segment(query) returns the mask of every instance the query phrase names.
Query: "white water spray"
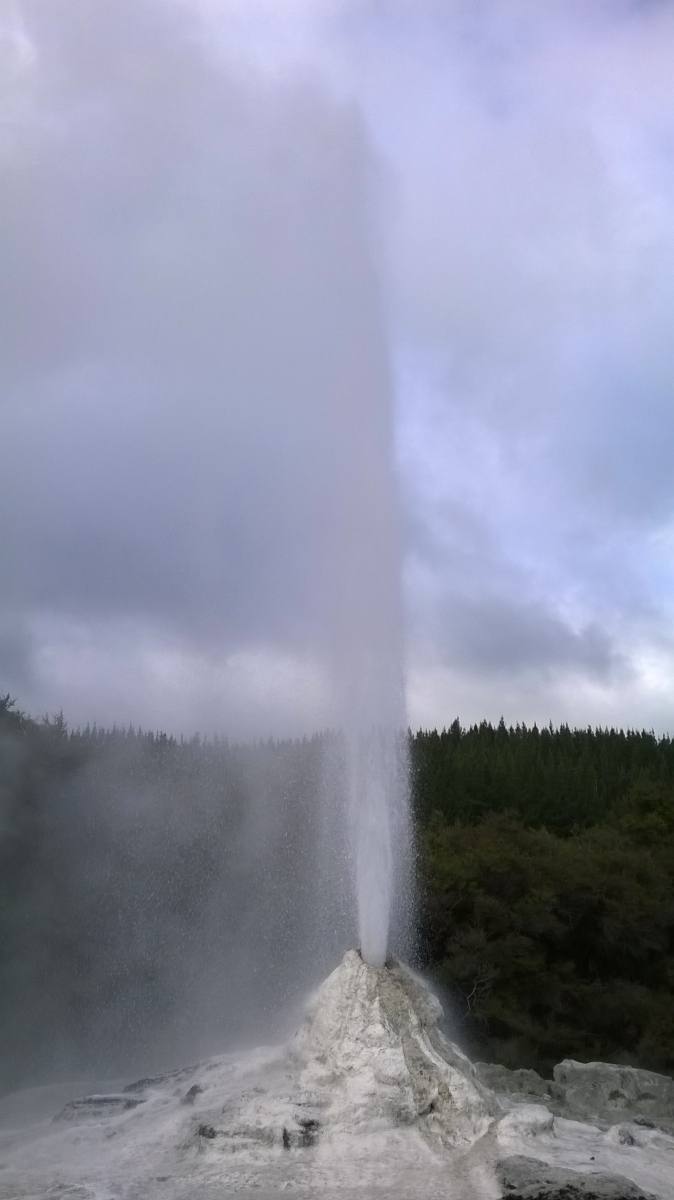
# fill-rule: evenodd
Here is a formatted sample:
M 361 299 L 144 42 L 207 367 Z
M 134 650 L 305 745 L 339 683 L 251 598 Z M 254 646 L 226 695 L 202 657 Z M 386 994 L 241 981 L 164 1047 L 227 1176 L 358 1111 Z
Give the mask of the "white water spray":
M 402 739 L 393 729 L 376 729 L 367 734 L 351 734 L 347 743 L 349 796 L 358 914 L 360 948 L 364 960 L 372 966 L 383 966 L 386 960 L 396 875 L 400 883 L 399 856 L 404 850 L 404 838 L 407 797 L 407 776 Z
M 345 733 L 348 819 L 360 949 L 367 964 L 384 966 L 392 933 L 397 953 L 405 952 L 410 903 L 410 865 L 409 778 L 405 730 L 407 725 L 404 691 L 404 648 L 401 591 L 401 553 L 394 458 L 393 405 L 376 280 L 367 278 L 368 322 L 361 321 L 345 357 L 349 364 L 334 402 L 340 425 L 334 451 L 338 455 L 340 484 L 332 538 L 335 549 L 331 615 L 332 673 L 336 694 L 338 722 Z

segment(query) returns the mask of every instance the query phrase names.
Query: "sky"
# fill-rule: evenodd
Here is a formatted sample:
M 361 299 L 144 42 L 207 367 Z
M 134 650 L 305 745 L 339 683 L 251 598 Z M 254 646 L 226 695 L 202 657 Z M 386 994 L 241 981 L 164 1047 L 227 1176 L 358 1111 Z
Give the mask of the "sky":
M 413 728 L 492 720 L 674 729 L 674 88 L 674 6 L 667 2 L 490 0 L 108 0 L 0 0 L 0 688 L 33 714 L 62 711 L 71 725 L 99 722 L 244 737 L 300 734 L 335 719 L 324 673 L 350 469 L 355 447 L 395 473 L 387 528 L 399 549 L 408 719 Z M 386 629 L 396 627 L 398 598 L 377 533 L 356 512 L 348 529 L 358 534 Z

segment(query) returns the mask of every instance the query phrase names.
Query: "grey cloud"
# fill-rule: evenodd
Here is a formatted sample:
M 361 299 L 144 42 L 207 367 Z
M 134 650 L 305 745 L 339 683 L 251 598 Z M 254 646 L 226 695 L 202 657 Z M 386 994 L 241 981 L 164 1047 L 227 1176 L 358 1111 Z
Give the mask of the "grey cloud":
M 32 659 L 35 647 L 33 640 L 20 615 L 7 612 L 0 615 L 0 681 L 1 679 L 0 691 L 4 688 L 6 693 L 8 689 L 14 695 L 27 694 L 33 684 Z
M 612 638 L 594 623 L 578 631 L 541 603 L 537 604 L 519 599 L 510 601 L 499 595 L 457 596 L 445 597 L 442 607 L 442 631 L 438 639 L 442 646 L 444 662 L 448 665 L 485 675 L 514 674 L 526 671 L 547 675 L 577 671 L 596 679 L 606 680 L 613 670 L 624 665 Z
M 671 327 L 674 310 L 671 279 L 674 256 L 674 173 L 671 152 L 674 116 L 668 79 L 674 32 L 671 6 L 618 4 L 483 5 L 399 4 L 397 28 L 379 8 L 373 20 L 388 49 L 369 88 L 374 124 L 400 168 L 400 194 L 389 243 L 397 331 L 404 348 L 398 378 L 402 419 L 401 452 L 408 514 L 408 598 L 417 657 L 461 665 L 454 678 L 457 710 L 478 674 L 505 695 L 509 673 L 535 672 L 540 706 L 556 706 L 555 691 L 568 670 L 585 680 L 577 689 L 579 710 L 596 684 L 614 721 L 650 720 L 656 708 L 660 728 L 670 725 L 672 693 L 660 647 L 671 631 L 672 561 L 666 531 L 674 519 Z
M 324 592 L 333 569 L 328 557 L 350 434 L 335 394 L 350 371 L 370 373 L 375 397 L 378 343 L 376 287 L 369 248 L 368 153 L 356 112 L 333 106 L 313 83 L 248 84 L 210 61 L 185 15 L 167 5 L 126 3 L 82 6 L 61 2 L 18 7 L 36 51 L 18 76 L 22 118 L 0 176 L 4 219 L 1 263 L 6 309 L 0 332 L 3 366 L 1 467 L 6 546 L 15 556 L 24 604 L 87 616 L 129 614 L 171 621 L 186 637 L 229 644 L 264 638 L 295 644 L 312 643 L 325 616 Z
M 645 532 L 671 519 L 674 514 L 674 496 L 671 465 L 674 460 L 674 370 L 667 312 L 667 329 L 662 327 L 664 313 L 649 313 L 621 338 L 619 330 L 590 366 L 584 379 L 578 379 L 578 391 L 584 403 L 576 423 L 574 445 L 564 429 L 560 429 L 557 454 L 568 466 L 569 483 L 587 497 L 599 519 L 613 525 L 622 524 Z

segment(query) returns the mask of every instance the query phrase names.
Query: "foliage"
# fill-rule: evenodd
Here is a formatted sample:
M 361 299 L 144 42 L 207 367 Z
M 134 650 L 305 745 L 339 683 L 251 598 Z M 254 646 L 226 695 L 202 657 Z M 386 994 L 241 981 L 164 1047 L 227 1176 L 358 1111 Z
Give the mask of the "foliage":
M 517 813 L 491 813 L 476 825 L 447 824 L 441 812 L 431 818 L 420 837 L 426 891 L 423 921 L 425 957 L 439 980 L 454 994 L 464 1031 L 481 1057 L 547 1071 L 562 1058 L 629 1062 L 661 1071 L 674 1069 L 674 788 L 641 783 L 624 799 L 612 817 L 565 838 L 543 827 L 528 828 Z
M 427 965 L 453 994 L 464 1035 L 472 1039 L 476 1053 L 513 1065 L 549 1068 L 563 1056 L 627 1061 L 667 1071 L 674 1065 L 674 741 L 643 731 L 579 730 L 480 724 L 464 730 L 457 720 L 448 730 L 420 732 L 410 742 L 425 898 L 421 914 L 423 954 Z
M 668 737 L 657 738 L 653 733 L 617 730 L 572 730 L 564 724 L 557 729 L 520 726 L 507 728 L 502 719 L 497 727 L 485 722 L 463 730 L 457 719 L 448 730 L 420 732 L 411 740 L 416 815 L 426 822 L 434 812 L 441 812 L 447 821 L 477 822 L 492 811 L 517 813 L 526 824 L 543 826 L 558 833 L 570 833 L 573 829 L 588 827 L 605 818 L 638 783 L 657 783 L 674 788 L 674 742 Z

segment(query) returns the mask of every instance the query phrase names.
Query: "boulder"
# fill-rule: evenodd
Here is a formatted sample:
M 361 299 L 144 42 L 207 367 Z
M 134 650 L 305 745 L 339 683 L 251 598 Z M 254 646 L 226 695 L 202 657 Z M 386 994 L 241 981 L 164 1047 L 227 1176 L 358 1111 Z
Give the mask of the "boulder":
M 500 1064 L 490 1064 L 476 1061 L 474 1065 L 477 1076 L 482 1084 L 498 1094 L 519 1103 L 550 1105 L 557 1112 L 565 1097 L 564 1089 L 554 1081 L 544 1079 L 532 1069 L 510 1069 Z
M 523 1156 L 513 1156 L 498 1162 L 498 1173 L 503 1192 L 503 1200 L 655 1200 L 650 1194 L 641 1190 L 635 1183 L 625 1177 L 616 1174 L 601 1172 L 582 1173 L 571 1169 L 552 1166 L 537 1159 Z
M 555 1083 L 563 1090 L 566 1114 L 574 1119 L 606 1122 L 610 1124 L 622 1123 L 637 1117 L 644 1118 L 670 1132 L 674 1130 L 674 1080 L 668 1076 L 632 1067 L 600 1062 L 581 1063 L 573 1060 L 565 1060 L 554 1068 Z

